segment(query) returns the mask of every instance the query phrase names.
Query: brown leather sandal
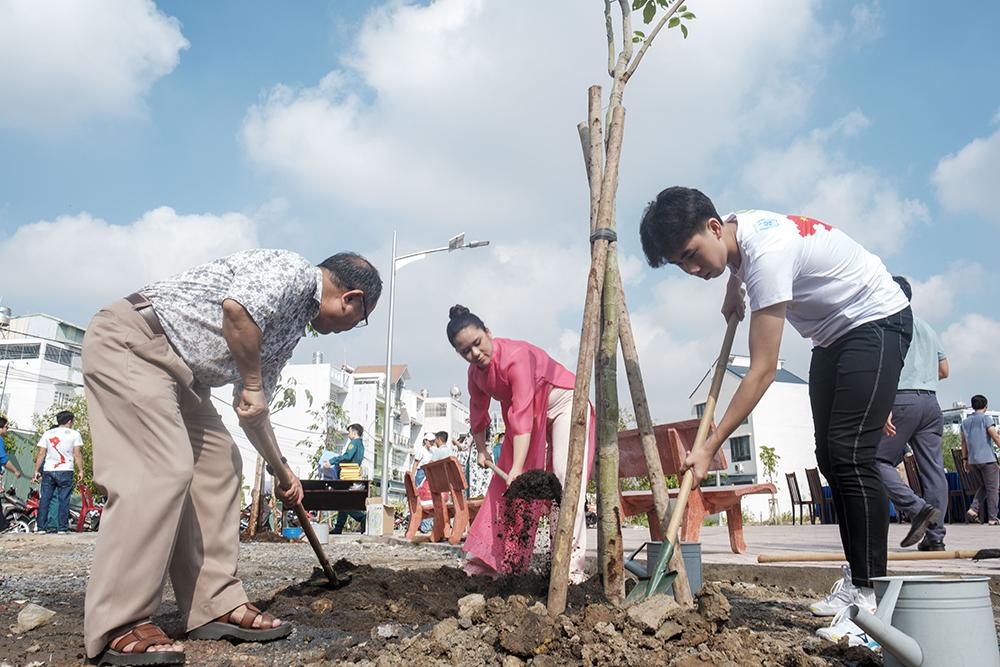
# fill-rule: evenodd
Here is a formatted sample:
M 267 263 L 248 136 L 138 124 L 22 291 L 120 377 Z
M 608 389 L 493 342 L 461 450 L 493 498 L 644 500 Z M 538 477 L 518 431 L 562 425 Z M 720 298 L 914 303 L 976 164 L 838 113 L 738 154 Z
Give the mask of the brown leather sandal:
M 285 637 L 291 633 L 292 627 L 288 622 L 271 628 L 253 627 L 259 617 L 261 622 L 275 618 L 263 612 L 252 604 L 246 603 L 246 610 L 238 623 L 232 620 L 232 615 L 239 607 L 213 621 L 196 628 L 188 633 L 189 639 L 204 640 L 213 640 L 224 639 L 255 642 L 271 641 Z
M 148 622 L 135 626 L 125 634 L 112 641 L 105 650 L 99 656 L 88 661 L 91 665 L 113 665 L 117 666 L 128 665 L 183 665 L 185 661 L 185 653 L 176 651 L 147 651 L 150 647 L 175 644 L 174 640 L 170 639 L 160 628 Z M 130 650 L 126 651 L 123 649 L 134 642 Z

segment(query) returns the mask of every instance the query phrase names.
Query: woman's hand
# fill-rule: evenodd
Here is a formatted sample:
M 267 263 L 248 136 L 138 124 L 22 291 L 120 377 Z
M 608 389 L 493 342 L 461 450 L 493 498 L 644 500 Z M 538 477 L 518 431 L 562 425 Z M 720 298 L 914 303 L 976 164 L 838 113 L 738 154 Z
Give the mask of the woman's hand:
M 488 468 L 491 461 L 492 463 L 492 457 L 488 450 L 479 450 L 477 458 L 477 463 L 480 467 L 484 468 Z
M 511 486 L 515 479 L 523 473 L 523 469 L 519 467 L 512 467 L 507 474 L 507 484 L 508 488 Z

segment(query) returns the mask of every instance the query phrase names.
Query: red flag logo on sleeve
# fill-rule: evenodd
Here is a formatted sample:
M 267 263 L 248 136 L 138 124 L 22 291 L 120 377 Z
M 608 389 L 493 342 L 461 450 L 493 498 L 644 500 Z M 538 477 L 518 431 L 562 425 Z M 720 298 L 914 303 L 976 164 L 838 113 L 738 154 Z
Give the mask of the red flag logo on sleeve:
M 820 229 L 828 231 L 832 229 L 831 225 L 809 217 L 801 216 L 794 216 L 790 215 L 786 216 L 797 225 L 800 236 L 805 237 L 814 235 Z

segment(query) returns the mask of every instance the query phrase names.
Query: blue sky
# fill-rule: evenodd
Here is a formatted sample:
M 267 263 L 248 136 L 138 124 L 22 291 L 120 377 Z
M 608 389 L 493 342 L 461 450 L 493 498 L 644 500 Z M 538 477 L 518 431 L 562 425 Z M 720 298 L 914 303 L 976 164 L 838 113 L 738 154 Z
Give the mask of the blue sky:
M 479 312 L 498 334 L 532 340 L 574 367 L 588 256 L 585 238 L 587 200 L 574 124 L 584 117 L 588 84 L 608 85 L 601 1 L 565 0 L 542 3 L 457 0 L 411 3 L 124 2 L 116 9 L 54 0 L 17 13 L 0 3 L 0 228 L 0 297 L 17 312 L 45 311 L 84 323 L 103 303 L 187 266 L 245 247 L 286 247 L 317 261 L 341 249 L 356 249 L 386 267 L 392 230 L 398 229 L 400 253 L 438 245 L 458 231 L 494 242 L 488 249 L 434 257 L 399 272 L 396 359 L 410 364 L 414 385 L 439 393 L 464 380 L 463 368 L 442 335 L 448 306 L 459 301 Z M 992 343 L 1000 333 L 999 274 L 992 264 L 1000 217 L 990 197 L 1000 183 L 1000 53 L 991 28 L 1000 22 L 1000 5 L 985 0 L 964 3 L 810 2 L 692 2 L 688 5 L 698 16 L 685 43 L 672 31 L 661 34 L 626 91 L 627 123 L 618 214 L 628 292 L 655 413 L 664 419 L 686 413 L 686 397 L 710 364 L 723 330 L 716 310 L 722 288 L 643 265 L 635 232 L 643 205 L 661 188 L 678 182 L 703 188 L 723 210 L 756 207 L 813 215 L 845 230 L 915 282 L 915 310 L 939 330 L 953 360 L 953 378 L 942 387 L 943 403 L 994 389 L 1000 368 Z M 356 365 L 384 361 L 385 303 L 366 330 L 302 344 L 300 361 L 316 348 Z M 783 351 L 791 370 L 805 376 L 809 346 L 789 329 Z

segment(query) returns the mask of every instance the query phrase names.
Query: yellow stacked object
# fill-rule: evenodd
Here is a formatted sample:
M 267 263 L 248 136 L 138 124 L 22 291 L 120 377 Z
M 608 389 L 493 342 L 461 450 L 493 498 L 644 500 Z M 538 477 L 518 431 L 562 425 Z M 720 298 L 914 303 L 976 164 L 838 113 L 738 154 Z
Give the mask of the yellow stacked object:
M 358 480 L 362 479 L 360 465 L 358 464 L 340 463 L 340 479 L 345 480 Z

